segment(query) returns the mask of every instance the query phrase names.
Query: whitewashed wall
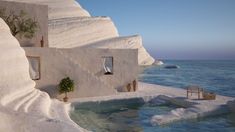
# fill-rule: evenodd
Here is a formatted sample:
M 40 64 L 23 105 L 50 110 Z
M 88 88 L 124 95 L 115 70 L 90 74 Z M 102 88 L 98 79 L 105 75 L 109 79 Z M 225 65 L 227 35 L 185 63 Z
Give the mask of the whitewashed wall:
M 100 96 L 107 95 L 116 94 L 116 89 L 124 87 L 129 83 L 137 78 L 138 70 L 137 50 L 119 50 L 115 49 L 111 50 L 103 49 L 67 49 L 45 48 L 24 48 L 27 56 L 40 56 L 41 64 L 41 75 L 40 80 L 36 80 L 36 87 L 49 93 L 53 97 L 62 97 L 65 95 L 59 96 L 57 87 L 61 79 L 68 76 L 75 81 L 76 86 L 75 91 L 69 94 L 69 97 L 73 98 L 78 97 L 83 97 Z M 104 75 L 102 69 L 102 56 L 113 56 L 114 60 L 114 75 Z
M 20 38 L 21 37 L 17 36 L 18 41 L 20 42 L 21 46 L 31 47 L 36 46 L 34 47 L 39 47 L 41 46 L 40 42 L 42 38 L 43 35 L 44 39 L 44 45 L 47 46 L 48 46 L 48 6 L 46 5 L 35 4 L 18 2 L 10 1 L 2 1 L 0 0 L 0 8 L 2 9 L 6 9 L 8 13 L 12 10 L 16 13 L 18 13 L 22 10 L 27 13 L 28 17 L 29 17 L 36 20 L 38 22 L 39 26 L 39 28 L 35 35 L 32 39 Z
M 3 0 L 6 1 L 14 1 L 21 4 L 26 3 L 41 5 L 45 5 L 49 7 L 47 12 L 41 12 L 41 14 L 47 13 L 48 20 L 48 24 L 43 25 L 48 27 L 48 38 L 48 42 L 46 38 L 46 43 L 47 47 L 62 48 L 74 48 L 84 46 L 96 48 L 127 49 L 138 49 L 138 61 L 139 65 L 152 65 L 155 60 L 146 50 L 142 44 L 142 40 L 140 36 L 136 36 L 122 37 L 119 36 L 118 31 L 114 23 L 110 17 L 94 17 L 89 14 L 89 12 L 82 8 L 79 3 L 74 0 Z M 109 45 L 97 46 L 95 43 L 104 43 Z M 36 41 L 37 46 L 39 41 Z

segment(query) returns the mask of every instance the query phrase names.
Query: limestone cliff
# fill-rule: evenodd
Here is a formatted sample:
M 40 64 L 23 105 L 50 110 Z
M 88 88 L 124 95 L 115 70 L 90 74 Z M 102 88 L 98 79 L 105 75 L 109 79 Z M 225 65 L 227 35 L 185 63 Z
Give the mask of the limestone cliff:
M 44 5 L 48 5 L 48 12 L 49 10 L 48 16 L 50 20 L 53 19 L 65 18 L 72 17 L 90 17 L 90 14 L 79 5 L 76 1 L 72 0 L 3 0 L 6 1 L 13 1 L 25 3 L 39 4 Z
M 75 132 L 82 131 L 83 129 L 76 125 L 69 117 L 68 112 L 69 106 L 59 102 L 55 100 L 51 100 L 47 93 L 42 92 L 34 88 L 35 84 L 30 78 L 29 73 L 29 66 L 24 50 L 20 46 L 17 40 L 12 36 L 8 27 L 2 19 L 0 19 L 0 69 L 1 67 L 0 79 L 0 130 L 2 132 L 44 132 L 42 131 Z
M 139 49 L 139 54 L 138 56 L 140 65 L 150 65 L 154 63 L 154 59 L 150 55 L 145 49 L 142 43 L 141 37 L 125 37 L 119 38 L 118 31 L 113 22 L 109 17 L 93 17 L 85 10 L 74 0 L 4 0 L 7 1 L 13 1 L 48 5 L 48 45 L 49 47 L 64 48 L 72 48 L 82 46 L 88 46 L 89 44 L 95 44 L 91 47 L 100 48 L 99 46 L 94 46 L 97 41 L 98 43 L 103 42 L 109 42 L 108 47 L 106 45 L 102 45 L 102 48 L 122 48 L 122 49 L 137 48 Z M 112 45 L 112 40 L 117 40 L 114 45 Z
M 148 54 L 146 50 L 143 46 L 142 44 L 142 40 L 141 36 L 135 35 L 136 36 L 121 37 L 117 37 L 108 39 L 101 41 L 100 41 L 83 46 L 86 47 L 101 48 L 116 49 L 138 49 L 138 58 L 139 64 L 144 65 L 152 65 L 155 60 Z
M 49 47 L 64 48 L 72 48 L 80 46 L 82 46 L 102 40 L 109 39 L 109 38 L 118 37 L 118 32 L 115 26 L 111 20 L 110 18 L 104 17 L 77 17 L 75 18 L 68 18 L 49 20 Z

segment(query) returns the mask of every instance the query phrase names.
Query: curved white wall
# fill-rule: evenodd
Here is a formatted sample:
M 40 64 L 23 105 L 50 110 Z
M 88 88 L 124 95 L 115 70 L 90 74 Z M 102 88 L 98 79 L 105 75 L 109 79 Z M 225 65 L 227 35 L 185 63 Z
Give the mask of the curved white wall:
M 1 102 L 2 104 L 5 102 L 2 102 L 7 96 L 12 94 L 13 95 L 18 92 L 25 90 L 25 91 L 30 90 L 31 90 L 35 83 L 30 79 L 29 74 L 29 70 L 28 62 L 25 56 L 24 50 L 23 49 L 19 47 L 19 44 L 17 40 L 11 35 L 10 30 L 3 20 L 1 18 L 0 20 L 0 31 L 1 29 L 0 35 L 0 47 L 1 45 L 0 52 L 0 61 L 1 65 L 0 66 L 1 70 L 0 77 L 0 90 L 1 88 L 0 97 Z M 16 88 L 17 85 L 17 90 Z
M 40 132 L 44 131 L 59 132 L 69 132 L 67 131 L 76 132 L 83 130 L 78 126 L 69 118 L 68 111 L 68 106 L 55 100 L 51 100 L 47 93 L 42 92 L 34 88 L 35 84 L 30 78 L 29 73 L 29 64 L 25 55 L 24 50 L 20 46 L 18 41 L 12 36 L 8 27 L 2 19 L 0 19 L 0 70 L 1 68 L 0 77 L 0 132 L 27 132 Z

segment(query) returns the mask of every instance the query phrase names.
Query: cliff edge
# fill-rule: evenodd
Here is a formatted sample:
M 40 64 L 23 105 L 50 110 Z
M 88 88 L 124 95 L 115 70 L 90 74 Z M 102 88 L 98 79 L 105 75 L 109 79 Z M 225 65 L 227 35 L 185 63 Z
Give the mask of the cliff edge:
M 0 17 L 0 65 L 1 71 L 0 78 L 0 132 L 41 132 L 45 131 L 52 132 L 72 132 L 85 131 L 74 123 L 69 117 L 68 113 L 70 106 L 60 102 L 56 100 L 51 100 L 47 93 L 41 91 L 34 88 L 36 83 L 30 79 L 29 72 L 29 64 L 25 55 L 24 50 L 20 46 L 17 40 L 12 36 L 9 28 Z
M 17 2 L 35 4 L 44 5 L 48 5 L 48 47 L 63 48 L 72 48 L 86 46 L 92 45 L 91 47 L 97 48 L 101 48 L 98 46 L 94 46 L 96 42 L 98 43 L 103 42 L 107 42 L 111 43 L 107 45 L 102 45 L 102 49 L 103 48 L 109 48 L 116 49 L 114 48 L 129 49 L 133 49 L 137 48 L 139 52 L 138 56 L 139 60 L 139 65 L 150 65 L 154 63 L 154 58 L 147 52 L 142 43 L 142 40 L 140 36 L 132 36 L 120 37 L 118 30 L 112 20 L 108 17 L 94 17 L 89 14 L 89 12 L 82 8 L 78 2 L 74 0 L 3 0 L 6 1 L 13 1 Z M 112 45 L 113 39 L 115 44 Z

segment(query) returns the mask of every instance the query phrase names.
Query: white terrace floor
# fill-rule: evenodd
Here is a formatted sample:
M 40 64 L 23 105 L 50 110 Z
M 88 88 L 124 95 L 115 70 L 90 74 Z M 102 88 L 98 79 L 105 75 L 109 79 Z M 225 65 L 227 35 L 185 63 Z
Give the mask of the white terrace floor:
M 199 118 L 199 117 L 212 116 L 229 112 L 229 110 L 227 106 L 227 102 L 235 100 L 235 98 L 217 95 L 216 96 L 216 100 L 197 100 L 197 96 L 193 97 L 194 98 L 188 99 L 186 97 L 186 90 L 178 88 L 169 87 L 157 85 L 143 83 L 139 82 L 139 88 L 137 92 L 121 93 L 114 95 L 98 97 L 92 97 L 75 99 L 69 100 L 74 104 L 78 103 L 87 102 L 95 102 L 113 100 L 125 99 L 138 98 L 142 98 L 146 101 L 152 100 L 152 101 L 160 99 L 169 101 L 177 105 L 182 106 L 182 108 L 178 108 L 164 115 L 156 115 L 152 117 L 151 121 L 153 125 L 159 124 L 158 125 L 170 123 L 170 122 L 184 119 Z

